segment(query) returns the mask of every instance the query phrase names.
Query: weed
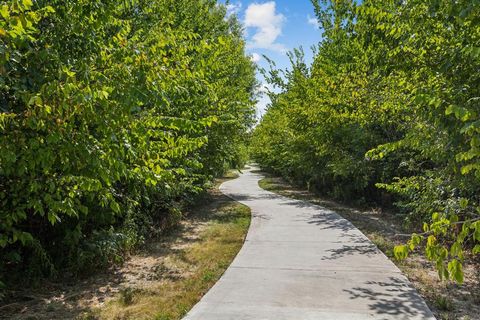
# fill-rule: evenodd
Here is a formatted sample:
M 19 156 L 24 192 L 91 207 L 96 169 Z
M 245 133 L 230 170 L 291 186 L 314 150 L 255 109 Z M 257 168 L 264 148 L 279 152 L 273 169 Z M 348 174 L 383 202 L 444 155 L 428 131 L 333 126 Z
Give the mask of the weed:
M 441 295 L 440 295 L 436 297 L 434 302 L 436 307 L 440 310 L 443 311 L 453 311 L 454 309 L 454 305 L 453 301 L 449 298 L 445 296 Z
M 134 300 L 135 295 L 138 291 L 138 290 L 128 287 L 127 287 L 120 290 L 119 295 L 119 301 L 120 301 L 122 305 L 127 306 L 132 304 Z

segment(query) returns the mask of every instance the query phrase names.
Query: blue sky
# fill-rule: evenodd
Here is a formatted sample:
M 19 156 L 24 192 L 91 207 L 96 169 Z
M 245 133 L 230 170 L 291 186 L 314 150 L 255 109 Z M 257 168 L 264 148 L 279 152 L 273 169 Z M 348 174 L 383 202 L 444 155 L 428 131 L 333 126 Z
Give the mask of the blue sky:
M 259 0 L 255 1 L 247 0 L 230 0 L 228 7 L 230 14 L 236 14 L 244 25 L 247 43 L 247 51 L 251 55 L 253 60 L 261 67 L 269 66 L 261 56 L 266 55 L 276 63 L 277 67 L 284 69 L 289 66 L 289 61 L 285 52 L 302 46 L 305 52 L 307 62 L 312 61 L 312 55 L 310 47 L 317 44 L 321 38 L 321 34 L 314 15 L 313 7 L 310 0 Z M 266 104 L 268 104 L 268 97 L 261 98 L 257 107 L 259 115 L 263 114 Z M 258 74 L 258 80 L 264 84 L 264 79 Z

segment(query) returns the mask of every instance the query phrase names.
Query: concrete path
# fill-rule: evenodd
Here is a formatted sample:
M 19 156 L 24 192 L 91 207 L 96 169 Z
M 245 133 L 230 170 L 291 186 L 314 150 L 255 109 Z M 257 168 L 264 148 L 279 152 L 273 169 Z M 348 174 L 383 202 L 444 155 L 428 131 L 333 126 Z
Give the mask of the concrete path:
M 252 221 L 245 244 L 229 268 L 217 283 L 189 313 L 184 320 L 242 320 L 246 319 L 265 320 L 288 320 L 332 319 L 336 320 L 391 319 L 435 319 L 425 303 L 393 263 L 386 257 L 357 229 L 349 222 L 330 210 L 301 201 L 292 200 L 261 189 L 257 183 L 263 177 L 253 169 L 246 171 L 237 179 L 226 182 L 220 188 L 222 192 L 252 209 Z

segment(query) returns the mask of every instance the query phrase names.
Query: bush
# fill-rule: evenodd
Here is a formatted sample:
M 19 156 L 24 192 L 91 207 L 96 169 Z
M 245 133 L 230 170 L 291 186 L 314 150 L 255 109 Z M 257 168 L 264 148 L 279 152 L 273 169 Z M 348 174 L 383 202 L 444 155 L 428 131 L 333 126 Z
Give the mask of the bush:
M 35 277 L 52 275 L 65 268 L 77 274 L 95 265 L 121 261 L 124 253 L 138 245 L 155 229 L 165 227 L 178 219 L 179 209 L 204 190 L 207 183 L 228 164 L 234 164 L 254 115 L 255 68 L 245 53 L 239 25 L 234 16 L 226 19 L 226 8 L 211 0 L 194 1 L 180 0 L 127 1 L 111 0 L 15 0 L 0 2 L 0 200 L 0 277 L 11 283 L 15 281 L 12 270 L 24 278 L 25 274 Z

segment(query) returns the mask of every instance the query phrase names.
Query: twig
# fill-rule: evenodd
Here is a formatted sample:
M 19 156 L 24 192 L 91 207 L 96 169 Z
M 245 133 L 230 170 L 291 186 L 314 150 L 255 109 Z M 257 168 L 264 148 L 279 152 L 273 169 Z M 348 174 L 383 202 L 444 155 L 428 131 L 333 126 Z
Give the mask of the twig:
M 21 305 L 17 302 L 13 302 L 15 303 L 11 303 L 3 306 L 0 306 L 0 310 L 3 309 L 5 309 L 12 306 L 17 305 Z

